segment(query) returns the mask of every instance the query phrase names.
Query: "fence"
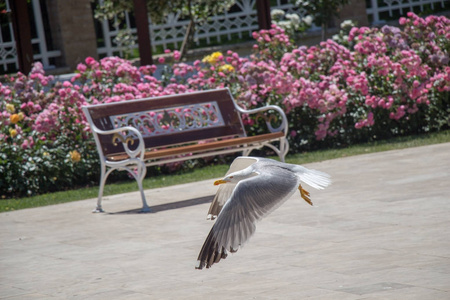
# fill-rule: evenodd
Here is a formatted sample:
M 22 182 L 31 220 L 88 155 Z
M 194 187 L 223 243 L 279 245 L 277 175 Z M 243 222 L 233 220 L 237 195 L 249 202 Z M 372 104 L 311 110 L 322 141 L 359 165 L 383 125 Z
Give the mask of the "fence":
M 50 50 L 47 48 L 46 37 L 44 28 L 40 2 L 39 0 L 31 0 L 33 15 L 30 16 L 32 31 L 32 37 L 33 57 L 34 61 L 41 61 L 46 69 L 53 67 L 50 59 L 62 56 L 61 55 L 61 51 L 57 50 Z M 13 27 L 11 22 L 1 24 L 0 37 L 0 73 L 5 73 L 9 71 L 17 70 L 19 68 L 15 40 L 14 41 Z M 6 12 L 10 12 L 10 7 L 8 1 L 6 1 Z
M 367 8 L 367 12 L 370 22 L 374 25 L 380 24 L 390 19 L 395 19 L 405 14 L 410 11 L 414 11 L 418 9 L 422 12 L 427 8 L 429 8 L 429 11 L 434 11 L 439 5 L 443 8 L 445 8 L 445 2 L 449 0 L 382 0 L 384 1 L 376 0 L 370 0 L 369 7 Z
M 208 45 L 214 42 L 221 43 L 223 39 L 231 41 L 234 35 L 241 39 L 245 36 L 251 37 L 252 32 L 258 29 L 258 23 L 256 7 L 256 0 L 237 0 L 233 8 L 232 12 L 225 12 L 224 14 L 211 17 L 208 21 L 197 28 L 194 39 L 198 46 L 202 40 Z M 180 13 L 172 13 L 167 16 L 165 24 L 152 24 L 150 19 L 150 31 L 152 47 L 154 52 L 160 45 L 164 50 L 170 45 L 177 49 L 179 48 L 184 38 L 189 21 L 181 18 Z M 115 38 L 118 36 L 120 29 L 112 24 L 117 22 L 109 22 L 105 20 L 101 22 L 101 34 L 104 41 L 103 45 L 97 49 L 100 56 L 123 55 L 128 46 L 123 45 Z M 289 13 L 294 12 L 294 7 L 289 1 L 277 0 L 277 5 L 270 7 L 273 9 L 281 9 Z M 130 26 L 132 25 L 129 14 L 125 15 L 125 28 L 136 37 L 136 29 Z M 136 44 L 128 48 L 137 48 Z

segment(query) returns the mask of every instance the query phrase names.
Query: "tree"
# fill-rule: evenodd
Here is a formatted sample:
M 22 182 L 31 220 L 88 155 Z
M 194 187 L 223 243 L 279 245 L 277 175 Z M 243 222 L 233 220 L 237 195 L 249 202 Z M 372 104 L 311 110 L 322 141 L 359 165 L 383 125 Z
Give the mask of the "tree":
M 334 17 L 339 17 L 341 7 L 349 3 L 349 0 L 293 0 L 294 4 L 301 9 L 305 10 L 309 15 L 313 16 L 315 25 L 322 27 L 322 40 L 325 40 L 327 32 L 329 21 Z
M 189 19 L 189 23 L 187 27 L 185 36 L 180 50 L 182 58 L 185 55 L 193 40 L 196 26 L 207 21 L 210 16 L 226 11 L 235 3 L 235 0 L 224 0 L 220 1 L 210 0 L 146 0 L 148 14 L 154 24 L 160 23 L 164 22 L 169 13 L 180 12 L 182 17 Z M 134 11 L 133 0 L 105 0 L 97 6 L 95 13 L 95 18 L 100 19 L 106 19 L 113 20 L 116 16 L 119 23 L 125 16 L 125 12 L 129 13 Z

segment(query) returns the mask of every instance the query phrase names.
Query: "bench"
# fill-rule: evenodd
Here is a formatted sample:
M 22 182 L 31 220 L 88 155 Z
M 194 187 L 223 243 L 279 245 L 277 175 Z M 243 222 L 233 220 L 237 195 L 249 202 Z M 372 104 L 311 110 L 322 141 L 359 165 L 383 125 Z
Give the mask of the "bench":
M 114 170 L 126 170 L 134 177 L 138 184 L 143 204 L 142 211 L 149 212 L 143 189 L 142 182 L 146 174 L 146 167 L 210 156 L 240 152 L 246 156 L 253 150 L 266 146 L 274 150 L 282 162 L 289 148 L 286 136 L 288 127 L 285 114 L 279 106 L 271 105 L 249 110 L 243 109 L 236 104 L 229 90 L 226 88 L 189 93 L 86 106 L 82 108 L 93 133 L 100 158 L 101 173 L 97 206 L 94 212 L 103 212 L 101 201 L 106 180 L 109 174 Z M 264 118 L 267 129 L 267 133 L 252 136 L 248 136 L 242 123 L 242 114 L 255 115 Z

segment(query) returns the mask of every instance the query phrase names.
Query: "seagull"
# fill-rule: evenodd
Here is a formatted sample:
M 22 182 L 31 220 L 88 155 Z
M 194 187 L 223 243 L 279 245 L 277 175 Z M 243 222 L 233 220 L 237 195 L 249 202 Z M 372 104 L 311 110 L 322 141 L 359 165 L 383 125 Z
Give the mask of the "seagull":
M 266 158 L 242 156 L 236 158 L 231 165 L 225 177 L 214 182 L 214 185 L 221 185 L 218 190 L 208 212 L 207 219 L 216 220 L 205 241 L 199 254 L 196 269 L 210 268 L 214 264 L 227 257 L 228 252 L 233 253 L 251 237 L 255 231 L 257 222 L 280 206 L 297 191 L 304 200 L 311 205 L 310 193 L 302 188 L 302 182 L 316 189 L 323 189 L 331 183 L 330 176 L 324 172 L 308 169 L 299 165 L 285 163 Z

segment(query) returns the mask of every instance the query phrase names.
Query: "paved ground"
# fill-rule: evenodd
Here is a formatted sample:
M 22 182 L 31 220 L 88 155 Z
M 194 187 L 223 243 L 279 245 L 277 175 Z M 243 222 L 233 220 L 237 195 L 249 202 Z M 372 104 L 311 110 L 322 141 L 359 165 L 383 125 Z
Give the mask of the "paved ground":
M 257 226 L 256 234 L 245 247 L 210 269 L 200 271 L 194 269 L 198 252 L 212 224 L 204 218 L 216 187 L 212 186 L 213 179 L 196 183 L 145 191 L 155 213 L 145 214 L 135 212 L 140 205 L 138 192 L 110 197 L 104 202 L 105 214 L 91 214 L 95 199 L 0 214 L 0 299 L 368 299 L 450 299 L 450 143 L 438 145 L 338 159 L 307 165 L 332 174 L 334 182 L 331 187 L 323 191 L 312 191 L 312 198 L 317 207 L 310 207 L 296 195 Z

